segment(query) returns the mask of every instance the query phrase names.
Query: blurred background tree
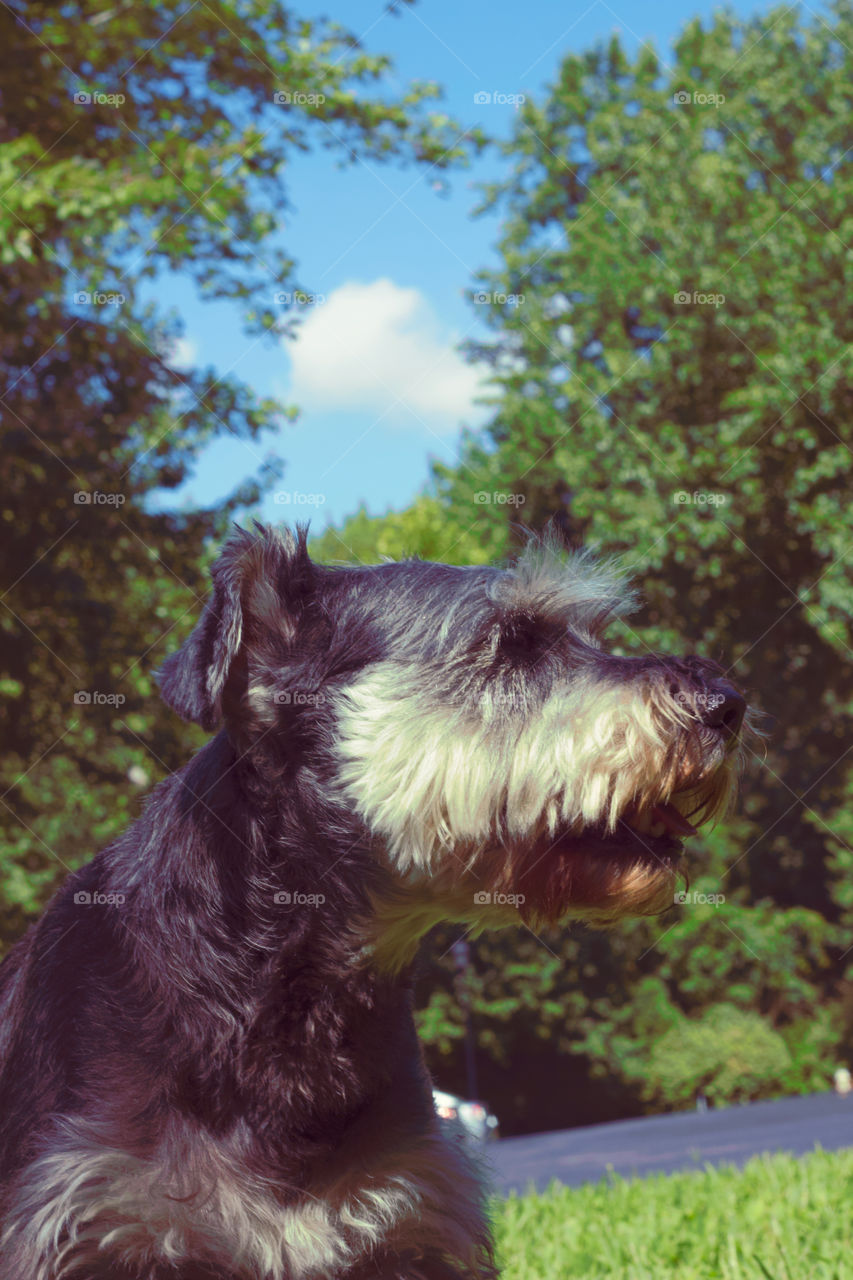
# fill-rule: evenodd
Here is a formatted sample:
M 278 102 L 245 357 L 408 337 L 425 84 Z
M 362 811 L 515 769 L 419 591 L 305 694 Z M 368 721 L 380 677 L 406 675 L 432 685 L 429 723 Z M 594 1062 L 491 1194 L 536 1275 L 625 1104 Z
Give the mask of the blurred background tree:
M 0 700 L 4 753 L 0 775 L 0 944 L 17 936 L 66 871 L 114 836 L 136 814 L 141 793 L 201 739 L 159 705 L 150 672 L 189 627 L 206 593 L 204 565 L 210 540 L 223 533 L 230 514 L 246 511 L 278 473 L 277 460 L 258 455 L 258 475 L 211 510 L 159 511 L 165 495 L 184 481 L 205 444 L 224 432 L 252 442 L 291 412 L 212 369 L 185 369 L 177 359 L 180 323 L 140 302 L 140 285 L 166 269 L 188 273 L 207 298 L 234 298 L 244 306 L 247 331 L 280 336 L 282 308 L 273 306 L 274 291 L 298 292 L 295 263 L 272 241 L 289 203 L 284 174 L 291 154 L 317 145 L 330 149 L 339 161 L 397 159 L 442 168 L 462 158 L 469 144 L 447 118 L 430 110 L 434 85 L 392 86 L 388 58 L 367 54 L 353 35 L 336 24 L 298 19 L 278 0 L 117 6 L 13 1 L 0 7 L 0 267 L 5 302 L 0 323 L 0 444 L 7 460 L 0 513 L 4 557 L 0 615 Z
M 543 1127 L 629 1113 L 645 1102 L 683 1106 L 699 1086 L 718 1102 L 826 1085 L 837 1058 L 851 1055 L 853 808 L 851 793 L 851 446 L 853 415 L 851 317 L 847 300 L 853 208 L 848 124 L 853 90 L 853 19 L 847 2 L 834 5 L 831 22 L 779 8 L 746 23 L 727 16 L 686 26 L 667 70 L 650 47 L 629 58 L 618 40 L 566 60 L 545 102 L 526 101 L 507 151 L 508 178 L 486 192 L 483 207 L 503 213 L 500 270 L 479 276 L 473 302 L 487 310 L 494 339 L 468 348 L 491 371 L 493 414 L 486 430 L 465 440 L 459 467 L 435 467 L 431 485 L 413 511 L 370 520 L 362 513 L 317 543 L 325 552 L 351 544 L 367 559 L 372 545 L 433 555 L 433 531 L 445 524 L 451 559 L 474 562 L 511 552 L 527 528 L 557 527 L 569 547 L 590 541 L 622 556 L 638 576 L 645 607 L 616 638 L 625 649 L 695 650 L 722 661 L 766 713 L 767 749 L 753 744 L 739 813 L 698 844 L 696 893 L 724 895 L 718 907 L 693 897 L 659 921 L 636 923 L 606 938 L 581 931 L 482 938 L 472 948 L 479 992 L 475 1005 L 484 1089 L 508 1127 Z M 422 986 L 421 1027 L 441 1079 L 462 1088 L 461 1022 L 442 930 Z M 717 1039 L 720 1053 L 702 1065 L 705 1045 Z M 677 1044 L 683 1051 L 671 1070 L 664 1065 Z

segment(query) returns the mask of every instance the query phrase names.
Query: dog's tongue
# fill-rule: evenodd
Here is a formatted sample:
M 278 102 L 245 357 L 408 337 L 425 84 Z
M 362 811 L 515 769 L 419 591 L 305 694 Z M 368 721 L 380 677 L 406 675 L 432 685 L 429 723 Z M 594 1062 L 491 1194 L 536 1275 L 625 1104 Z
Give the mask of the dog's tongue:
M 696 829 L 680 812 L 674 805 L 670 804 L 655 805 L 651 811 L 652 820 L 661 822 L 671 831 L 681 835 L 688 836 L 696 834 Z

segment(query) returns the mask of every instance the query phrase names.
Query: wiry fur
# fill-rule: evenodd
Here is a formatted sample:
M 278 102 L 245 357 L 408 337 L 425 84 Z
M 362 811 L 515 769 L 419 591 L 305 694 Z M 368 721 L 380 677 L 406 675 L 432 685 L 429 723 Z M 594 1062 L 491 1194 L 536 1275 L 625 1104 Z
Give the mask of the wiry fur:
M 702 721 L 702 699 L 718 686 L 712 665 L 699 659 L 615 658 L 601 648 L 604 624 L 633 605 L 634 598 L 616 567 L 597 565 L 585 554 L 561 560 L 552 549 L 533 544 L 512 571 L 487 580 L 467 579 L 456 595 L 456 624 L 417 665 L 392 657 L 373 664 L 340 691 L 336 701 L 340 782 L 400 875 L 400 892 L 377 907 L 377 916 L 400 935 L 381 943 L 383 954 L 411 959 L 414 930 L 405 938 L 405 920 L 417 918 L 424 931 L 439 919 L 465 920 L 476 929 L 526 918 L 543 924 L 573 915 L 600 922 L 661 910 L 670 903 L 678 871 L 674 862 L 618 834 L 626 818 L 671 803 L 696 822 L 724 813 L 732 791 L 735 763 L 731 740 Z M 474 894 L 490 888 L 519 899 L 513 911 L 478 910 Z M 491 618 L 480 619 L 485 599 L 491 602 Z M 465 600 L 472 616 L 460 625 Z
M 275 1185 L 245 1166 L 251 1135 L 242 1133 L 238 1144 L 195 1133 L 174 1135 L 149 1157 L 141 1158 L 104 1144 L 95 1124 L 77 1119 L 59 1121 L 49 1152 L 31 1165 L 11 1205 L 3 1255 L 8 1274 L 40 1280 L 100 1272 L 105 1254 L 114 1264 L 145 1275 L 193 1258 L 241 1277 L 299 1280 L 346 1273 L 358 1260 L 380 1248 L 421 1253 L 441 1241 L 443 1250 L 476 1266 L 477 1249 L 486 1239 L 486 1223 L 470 1210 L 481 1194 L 475 1171 L 459 1146 L 435 1131 L 424 1134 L 406 1150 L 382 1157 L 374 1167 L 333 1175 L 312 1185 L 296 1204 L 283 1205 Z
M 631 602 L 617 569 L 534 546 L 512 571 L 417 563 L 334 570 L 309 561 L 303 531 L 235 532 L 213 569 L 213 595 L 190 639 L 162 668 L 162 695 L 181 714 L 219 732 L 187 767 L 156 789 L 140 821 L 70 880 L 0 969 L 0 1280 L 488 1280 L 494 1274 L 480 1178 L 465 1151 L 439 1130 L 412 1022 L 409 968 L 420 936 L 441 919 L 481 928 L 578 916 L 597 922 L 661 908 L 677 874 L 677 842 L 644 833 L 657 804 L 707 816 L 721 808 L 730 785 L 736 729 L 702 710 L 711 694 L 736 709 L 740 698 L 700 659 L 615 658 L 602 647 L 603 624 Z
M 494 690 L 485 695 L 486 705 L 447 705 L 427 671 L 401 671 L 393 661 L 378 665 L 342 691 L 339 701 L 341 779 L 371 828 L 383 837 L 399 870 L 436 871 L 442 856 L 458 857 L 457 850 L 497 839 L 524 839 L 534 830 L 549 834 L 601 824 L 610 833 L 629 804 L 667 802 L 677 790 L 684 790 L 684 761 L 673 758 L 673 735 L 691 733 L 691 718 L 684 704 L 674 701 L 656 673 L 625 686 L 594 670 L 551 688 L 537 701 L 530 693 L 519 708 L 508 699 L 501 715 L 496 714 Z M 722 744 L 710 763 L 714 770 L 725 761 Z M 695 785 L 700 785 L 703 770 L 701 763 Z

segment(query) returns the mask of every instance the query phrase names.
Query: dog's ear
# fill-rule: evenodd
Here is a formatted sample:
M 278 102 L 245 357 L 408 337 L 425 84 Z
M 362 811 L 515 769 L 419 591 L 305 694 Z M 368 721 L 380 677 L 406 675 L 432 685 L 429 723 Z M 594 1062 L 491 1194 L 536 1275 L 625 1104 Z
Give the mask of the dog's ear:
M 260 648 L 286 646 L 295 634 L 301 604 L 309 590 L 313 567 L 307 553 L 307 528 L 299 527 L 295 535 L 285 529 L 272 529 L 256 524 L 253 533 L 236 526 L 211 570 L 213 593 L 194 629 L 182 647 L 166 660 L 157 675 L 163 700 L 183 717 L 212 732 L 223 717 L 223 694 L 230 674 L 248 646 Z

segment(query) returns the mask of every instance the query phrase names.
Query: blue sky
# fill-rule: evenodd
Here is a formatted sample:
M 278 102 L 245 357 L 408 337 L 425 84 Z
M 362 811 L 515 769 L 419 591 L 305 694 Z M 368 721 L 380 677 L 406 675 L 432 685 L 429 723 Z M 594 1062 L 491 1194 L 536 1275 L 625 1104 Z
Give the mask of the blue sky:
M 481 425 L 488 412 L 475 402 L 482 389 L 476 372 L 455 351 L 459 340 L 487 332 L 470 297 L 475 272 L 496 263 L 497 221 L 493 216 L 472 219 L 477 184 L 501 176 L 504 162 L 493 152 L 449 177 L 450 191 L 442 196 L 434 189 L 435 172 L 369 163 L 338 170 L 332 153 L 319 149 L 287 166 L 291 209 L 284 221 L 283 242 L 299 264 L 298 277 L 319 300 L 307 308 L 296 343 L 248 339 L 233 303 L 202 303 L 188 280 L 173 277 L 159 281 L 155 293 L 160 306 L 177 308 L 186 323 L 183 357 L 242 379 L 261 394 L 274 394 L 301 406 L 300 418 L 253 446 L 230 438 L 213 442 L 176 501 L 207 504 L 227 494 L 272 451 L 286 460 L 285 476 L 261 510 L 273 521 L 310 515 L 315 532 L 365 503 L 372 514 L 406 505 L 428 478 L 428 458 L 454 459 L 461 425 Z M 464 125 L 479 123 L 494 135 L 509 136 L 516 110 L 511 104 L 477 103 L 476 94 L 540 96 L 554 77 L 562 57 L 619 31 L 629 50 L 650 38 L 665 60 L 673 40 L 690 17 L 708 18 L 718 5 L 639 0 L 542 0 L 520 5 L 517 0 L 423 0 L 396 18 L 385 12 L 385 0 L 356 0 L 330 5 L 311 2 L 293 5 L 302 16 L 330 15 L 361 36 L 369 51 L 390 53 L 396 66 L 391 84 L 401 89 L 412 79 L 435 80 L 444 87 L 446 108 Z M 732 6 L 739 15 L 759 14 L 772 6 L 741 2 Z

